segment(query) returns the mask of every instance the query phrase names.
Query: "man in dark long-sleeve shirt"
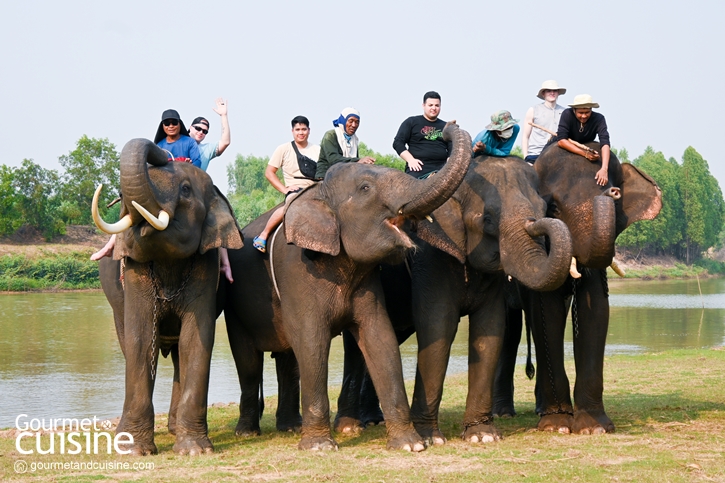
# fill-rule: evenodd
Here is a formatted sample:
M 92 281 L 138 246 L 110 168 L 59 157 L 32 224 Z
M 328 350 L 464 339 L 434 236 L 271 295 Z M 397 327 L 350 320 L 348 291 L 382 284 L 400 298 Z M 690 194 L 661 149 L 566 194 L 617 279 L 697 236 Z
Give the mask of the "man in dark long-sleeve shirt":
M 570 108 L 562 112 L 557 133 L 557 142 L 560 147 L 573 153 L 583 156 L 590 161 L 594 162 L 600 159 L 600 154 L 592 150 L 586 150 L 571 141 L 582 144 L 593 141 L 598 136 L 601 149 L 601 156 L 602 168 L 596 172 L 595 179 L 598 185 L 603 186 L 608 183 L 608 168 L 610 156 L 610 141 L 605 118 L 602 114 L 592 112 L 592 108 L 598 108 L 599 104 L 594 102 L 589 94 L 582 94 L 575 97 L 573 102 L 569 104 Z
M 406 163 L 405 173 L 421 178 L 441 169 L 447 160 L 451 150 L 451 144 L 443 141 L 442 132 L 446 122 L 438 118 L 440 110 L 440 96 L 437 92 L 431 91 L 424 94 L 423 107 L 423 115 L 409 117 L 401 125 L 394 139 L 393 147 L 398 154 Z

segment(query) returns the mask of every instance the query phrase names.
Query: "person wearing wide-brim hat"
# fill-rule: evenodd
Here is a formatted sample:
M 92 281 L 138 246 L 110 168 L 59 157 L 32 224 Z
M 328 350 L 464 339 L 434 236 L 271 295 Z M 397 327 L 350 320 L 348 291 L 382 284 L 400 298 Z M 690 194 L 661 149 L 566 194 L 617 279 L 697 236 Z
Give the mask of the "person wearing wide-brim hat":
M 493 156 L 508 156 L 510 153 L 519 131 L 518 120 L 512 118 L 511 113 L 506 110 L 501 110 L 494 113 L 491 117 L 491 123 L 486 126 L 484 130 L 477 135 L 472 142 L 472 149 L 475 156 L 486 154 Z
M 596 172 L 595 179 L 598 185 L 605 186 L 608 181 L 608 171 L 610 156 L 610 139 L 605 118 L 602 114 L 592 111 L 592 108 L 598 108 L 599 104 L 593 100 L 592 96 L 588 94 L 580 94 L 575 97 L 569 108 L 562 113 L 557 132 L 557 142 L 560 147 L 573 153 L 578 154 L 593 162 L 601 161 L 601 168 Z M 585 149 L 574 143 L 583 144 L 594 141 L 598 137 L 601 148 L 601 154 L 591 149 Z
M 187 130 L 177 111 L 173 109 L 169 109 L 162 112 L 162 117 L 155 136 L 154 141 L 157 145 L 171 154 L 171 158 L 176 161 L 183 161 L 192 163 L 194 166 L 201 167 L 201 156 L 196 142 L 190 138 Z
M 566 108 L 557 103 L 558 97 L 566 93 L 566 88 L 560 87 L 554 79 L 543 82 L 536 96 L 545 102 L 529 108 L 525 116 L 522 131 L 522 149 L 525 160 L 531 164 L 535 162 L 543 149 L 548 143 L 551 135 L 546 131 L 532 126 L 534 124 L 552 132 L 557 131 L 561 115 Z

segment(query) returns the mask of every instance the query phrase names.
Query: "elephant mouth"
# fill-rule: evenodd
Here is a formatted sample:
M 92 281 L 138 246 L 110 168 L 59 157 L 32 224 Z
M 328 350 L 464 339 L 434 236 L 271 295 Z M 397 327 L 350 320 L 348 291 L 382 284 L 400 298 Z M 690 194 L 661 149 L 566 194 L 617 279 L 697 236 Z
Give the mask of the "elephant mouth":
M 389 229 L 393 231 L 396 237 L 401 243 L 404 247 L 409 249 L 415 247 L 415 245 L 408 235 L 401 229 L 404 225 L 407 218 L 404 216 L 395 216 L 397 217 L 388 218 L 384 220 L 385 225 L 389 227 Z

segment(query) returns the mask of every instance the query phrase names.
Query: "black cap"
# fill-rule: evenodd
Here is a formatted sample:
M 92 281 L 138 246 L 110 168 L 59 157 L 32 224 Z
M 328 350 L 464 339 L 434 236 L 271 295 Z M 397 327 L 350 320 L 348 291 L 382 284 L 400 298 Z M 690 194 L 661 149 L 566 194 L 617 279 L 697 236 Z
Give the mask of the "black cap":
M 163 121 L 170 119 L 175 119 L 179 121 L 180 127 L 180 134 L 188 137 L 189 133 L 180 117 L 179 113 L 173 109 L 167 109 L 162 113 L 162 117 L 161 121 L 158 126 L 156 134 L 154 139 L 154 143 L 156 144 L 167 136 L 163 128 Z
M 191 124 L 192 126 L 201 123 L 199 124 L 204 124 L 207 128 L 208 130 L 209 126 L 209 123 L 207 119 L 203 117 L 196 117 Z

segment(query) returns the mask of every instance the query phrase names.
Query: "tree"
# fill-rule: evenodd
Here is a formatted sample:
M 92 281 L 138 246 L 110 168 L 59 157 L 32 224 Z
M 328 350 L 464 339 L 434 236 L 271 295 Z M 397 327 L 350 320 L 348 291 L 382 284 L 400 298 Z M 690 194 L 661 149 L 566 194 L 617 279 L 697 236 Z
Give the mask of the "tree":
M 94 192 L 98 185 L 103 184 L 104 188 L 99 201 L 99 210 L 102 216 L 106 215 L 106 205 L 118 196 L 120 189 L 120 158 L 114 144 L 110 143 L 107 138 L 101 139 L 90 138 L 84 135 L 77 141 L 75 150 L 71 151 L 68 155 L 60 156 L 58 160 L 65 170 L 62 178 L 63 184 L 60 192 L 63 201 L 59 211 L 68 224 L 92 224 L 91 205 Z
M 55 170 L 48 170 L 36 164 L 32 160 L 24 159 L 20 168 L 15 168 L 13 184 L 18 199 L 15 205 L 25 223 L 41 231 L 46 239 L 50 239 L 57 234 L 63 234 L 65 230 L 65 224 L 58 214 L 59 199 L 57 194 L 61 179 Z
M 17 207 L 19 199 L 15 186 L 15 169 L 4 165 L 0 166 L 0 235 L 8 235 L 13 233 L 24 223 L 20 212 Z
M 244 226 L 279 203 L 283 201 L 283 195 L 268 182 L 264 174 L 269 161 L 269 157 L 262 158 L 251 155 L 247 156 L 237 155 L 235 161 L 227 166 L 227 172 L 229 188 L 229 200 L 239 224 Z M 277 170 L 277 176 L 282 180 L 282 170 Z

